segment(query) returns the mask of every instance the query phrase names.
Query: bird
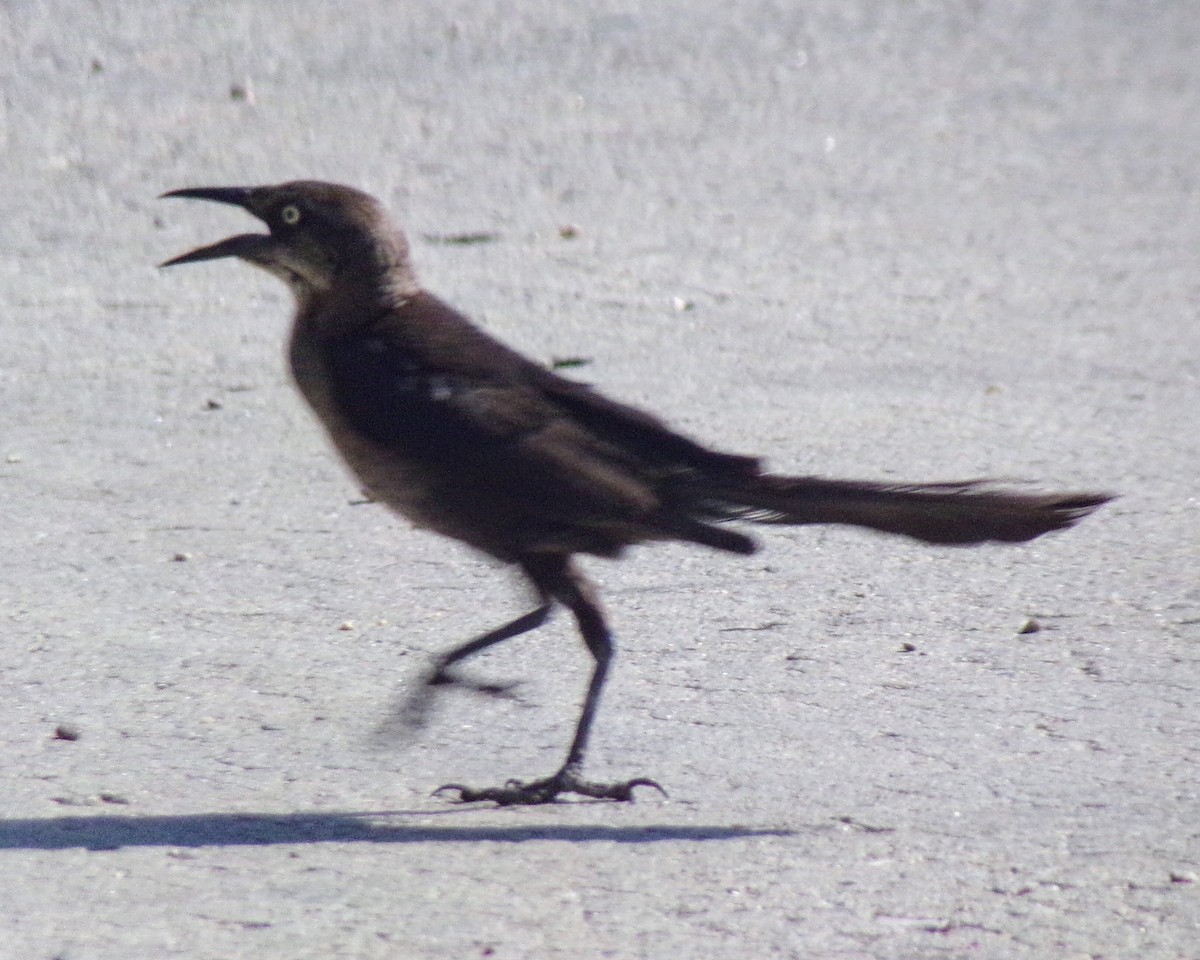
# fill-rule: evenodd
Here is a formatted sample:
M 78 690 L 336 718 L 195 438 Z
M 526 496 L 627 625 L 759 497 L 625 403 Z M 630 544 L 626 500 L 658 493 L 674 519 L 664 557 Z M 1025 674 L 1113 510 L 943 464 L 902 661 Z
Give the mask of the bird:
M 1113 497 L 1101 492 L 1029 492 L 987 481 L 896 483 L 768 473 L 760 458 L 713 449 L 676 431 L 660 418 L 559 373 L 509 347 L 419 284 L 405 234 L 375 197 L 350 186 L 304 179 L 274 185 L 181 188 L 160 195 L 237 206 L 262 222 L 267 231 L 237 235 L 166 260 L 163 267 L 227 258 L 239 259 L 269 272 L 289 287 L 296 303 L 287 357 L 295 384 L 368 496 L 420 527 L 456 540 L 522 572 L 537 598 L 536 608 L 437 657 L 409 700 L 413 722 L 419 724 L 435 691 L 448 685 L 504 696 L 507 685 L 472 681 L 457 665 L 474 654 L 542 626 L 559 605 L 570 611 L 593 664 L 565 760 L 550 776 L 481 787 L 449 782 L 436 790 L 458 804 L 488 801 L 500 806 L 556 803 L 568 796 L 630 802 L 639 787 L 665 790 L 650 776 L 605 783 L 585 777 L 583 767 L 593 723 L 614 655 L 613 637 L 596 589 L 577 563 L 580 555 L 617 559 L 631 546 L 675 540 L 744 556 L 759 548 L 744 525 L 849 525 L 937 545 L 1018 543 L 1070 527 Z

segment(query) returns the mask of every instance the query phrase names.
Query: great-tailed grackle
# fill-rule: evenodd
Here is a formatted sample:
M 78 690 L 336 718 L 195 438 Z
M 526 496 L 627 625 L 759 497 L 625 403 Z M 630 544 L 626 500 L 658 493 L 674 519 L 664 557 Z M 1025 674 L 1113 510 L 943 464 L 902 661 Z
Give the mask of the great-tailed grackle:
M 659 786 L 645 777 L 611 784 L 591 782 L 580 775 L 589 733 L 613 654 L 613 642 L 592 586 L 572 560 L 577 553 L 617 558 L 630 544 L 678 539 L 744 555 L 755 551 L 755 540 L 723 525 L 730 520 L 770 524 L 849 524 L 938 544 L 1021 542 L 1071 525 L 1111 498 L 1097 493 L 1035 494 L 997 489 L 986 482 L 897 484 L 764 474 L 758 458 L 711 450 L 675 432 L 657 418 L 554 373 L 489 336 L 453 308 L 421 288 L 410 265 L 408 242 L 374 198 L 351 187 L 304 180 L 274 186 L 185 188 L 163 195 L 235 204 L 265 222 L 269 233 L 237 235 L 166 261 L 170 265 L 234 256 L 269 271 L 289 285 L 298 304 L 289 348 L 294 381 L 369 494 L 417 524 L 461 541 L 523 570 L 541 600 L 535 610 L 440 656 L 413 702 L 417 707 L 438 685 L 458 684 L 496 693 L 500 688 L 468 683 L 453 667 L 466 657 L 542 625 L 557 602 L 572 611 L 595 665 L 563 767 L 546 779 L 481 789 L 448 783 L 460 802 L 546 803 L 565 793 L 615 800 L 631 800 L 635 786 Z

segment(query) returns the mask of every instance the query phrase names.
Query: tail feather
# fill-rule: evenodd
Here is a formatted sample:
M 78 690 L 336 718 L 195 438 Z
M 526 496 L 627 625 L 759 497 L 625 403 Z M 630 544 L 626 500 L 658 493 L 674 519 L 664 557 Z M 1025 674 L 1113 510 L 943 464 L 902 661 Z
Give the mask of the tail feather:
M 1113 497 L 1098 493 L 1039 494 L 1001 489 L 984 480 L 945 483 L 893 484 L 768 475 L 760 475 L 732 490 L 722 491 L 719 498 L 729 509 L 728 517 L 772 524 L 845 524 L 909 537 L 932 544 L 971 545 L 992 541 L 1021 543 L 1052 531 L 1070 527 Z

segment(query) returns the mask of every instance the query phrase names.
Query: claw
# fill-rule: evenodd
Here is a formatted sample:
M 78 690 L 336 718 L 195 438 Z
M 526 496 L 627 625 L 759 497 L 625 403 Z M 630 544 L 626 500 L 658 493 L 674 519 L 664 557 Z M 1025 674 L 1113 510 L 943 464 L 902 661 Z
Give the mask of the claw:
M 612 783 L 599 783 L 582 779 L 572 770 L 565 769 L 546 779 L 526 782 L 510 778 L 502 787 L 473 788 L 457 783 L 444 784 L 432 793 L 436 797 L 444 791 L 458 791 L 458 796 L 451 799 L 453 803 L 495 802 L 498 806 L 521 805 L 536 805 L 557 802 L 561 794 L 572 793 L 594 799 L 622 802 L 633 802 L 635 787 L 652 787 L 665 797 L 669 796 L 660 784 L 647 777 Z
M 625 783 L 624 786 L 628 793 L 627 799 L 631 801 L 634 799 L 633 794 L 633 788 L 640 786 L 650 787 L 656 790 L 665 798 L 669 799 L 669 795 L 661 785 L 656 781 L 649 778 L 636 778 Z
M 467 793 L 471 792 L 469 788 L 464 785 L 455 783 L 448 783 L 440 786 L 433 791 L 430 796 L 436 797 L 441 795 L 445 791 L 456 790 L 460 792 L 458 798 L 451 798 L 451 802 L 459 803 L 468 802 L 464 798 Z

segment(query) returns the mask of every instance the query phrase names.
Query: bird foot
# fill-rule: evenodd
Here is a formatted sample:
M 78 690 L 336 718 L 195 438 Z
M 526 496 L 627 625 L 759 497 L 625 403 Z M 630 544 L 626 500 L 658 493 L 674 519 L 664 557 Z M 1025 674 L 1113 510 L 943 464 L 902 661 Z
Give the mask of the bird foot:
M 440 674 L 433 677 L 427 681 L 426 687 L 444 686 L 451 685 L 460 687 L 470 691 L 501 699 L 520 700 L 519 696 L 513 692 L 520 685 L 520 681 L 493 683 L 471 681 L 455 675 Z
M 647 778 L 636 778 L 631 780 L 611 783 L 599 783 L 582 779 L 576 770 L 566 767 L 548 778 L 528 782 L 512 779 L 500 787 L 476 789 L 455 783 L 445 784 L 433 792 L 435 796 L 447 791 L 458 791 L 458 796 L 452 798 L 453 802 L 464 803 L 491 801 L 500 806 L 519 805 L 534 805 L 556 802 L 561 794 L 570 793 L 595 799 L 629 802 L 634 800 L 634 788 L 641 786 L 655 788 L 666 798 L 666 791 L 654 780 Z
M 425 726 L 428 720 L 436 688 L 451 686 L 460 688 L 494 698 L 521 702 L 521 697 L 515 691 L 520 685 L 519 681 L 503 683 L 486 683 L 469 680 L 456 673 L 440 670 L 427 677 L 420 685 L 404 702 L 399 711 L 403 725 L 410 729 L 419 729 Z

